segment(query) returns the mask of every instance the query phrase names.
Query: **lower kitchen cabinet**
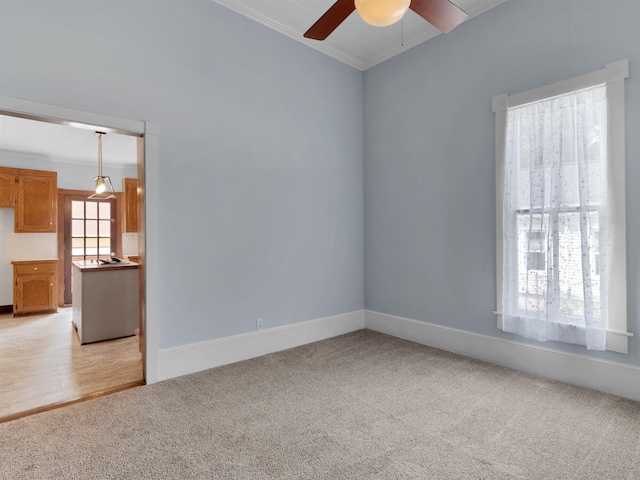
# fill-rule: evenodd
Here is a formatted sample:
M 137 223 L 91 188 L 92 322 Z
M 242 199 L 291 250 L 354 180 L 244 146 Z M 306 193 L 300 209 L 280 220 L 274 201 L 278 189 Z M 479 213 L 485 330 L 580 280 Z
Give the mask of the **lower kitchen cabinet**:
M 13 261 L 13 313 L 16 315 L 57 310 L 57 280 L 58 260 L 36 260 L 34 261 Z

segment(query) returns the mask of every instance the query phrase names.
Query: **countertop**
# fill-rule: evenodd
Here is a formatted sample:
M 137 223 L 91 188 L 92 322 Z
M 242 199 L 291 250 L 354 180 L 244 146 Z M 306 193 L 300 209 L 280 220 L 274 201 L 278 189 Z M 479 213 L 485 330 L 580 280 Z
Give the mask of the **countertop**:
M 73 267 L 77 269 L 82 272 L 90 271 L 111 270 L 138 269 L 139 264 L 129 261 L 123 260 L 119 263 L 116 263 L 103 265 L 96 262 L 84 261 L 78 261 L 72 262 Z

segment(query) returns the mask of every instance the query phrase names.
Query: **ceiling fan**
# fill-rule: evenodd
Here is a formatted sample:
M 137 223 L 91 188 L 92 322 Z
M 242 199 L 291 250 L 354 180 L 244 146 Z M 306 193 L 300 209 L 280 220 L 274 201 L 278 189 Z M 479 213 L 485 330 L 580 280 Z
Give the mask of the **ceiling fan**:
M 304 33 L 304 37 L 317 40 L 324 40 L 356 9 L 365 22 L 378 26 L 385 26 L 393 24 L 400 20 L 408 8 L 415 12 L 444 33 L 448 33 L 467 18 L 467 14 L 448 0 L 337 0 L 335 4 L 326 12 Z

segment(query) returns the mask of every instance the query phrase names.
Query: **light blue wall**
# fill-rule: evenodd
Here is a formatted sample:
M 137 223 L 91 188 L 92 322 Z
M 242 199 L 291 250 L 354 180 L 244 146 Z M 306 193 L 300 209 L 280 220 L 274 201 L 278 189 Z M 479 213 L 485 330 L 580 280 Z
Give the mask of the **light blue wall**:
M 2 1 L 0 27 L 0 87 L 4 95 L 159 124 L 160 250 L 160 348 L 165 348 L 255 330 L 256 319 L 263 318 L 265 328 L 363 309 L 363 206 L 362 73 L 206 0 L 139 1 Z
M 626 83 L 627 118 L 628 329 L 637 334 L 630 342 L 630 354 L 589 353 L 582 347 L 546 343 L 551 347 L 640 365 L 640 332 L 638 299 L 640 256 L 640 114 L 640 1 L 511 0 L 455 29 L 365 72 L 364 77 L 365 214 L 365 307 L 372 310 L 492 336 L 517 339 L 496 329 L 495 281 L 494 136 L 491 97 L 519 92 L 602 68 L 608 63 L 629 57 L 632 72 Z

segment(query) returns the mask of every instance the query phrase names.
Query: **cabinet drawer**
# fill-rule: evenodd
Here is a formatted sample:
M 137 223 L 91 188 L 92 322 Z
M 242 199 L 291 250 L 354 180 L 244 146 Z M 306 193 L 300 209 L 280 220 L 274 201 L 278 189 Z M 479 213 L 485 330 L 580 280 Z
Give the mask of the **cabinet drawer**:
M 15 265 L 16 269 L 16 275 L 35 274 L 54 274 L 57 270 L 57 265 L 50 263 L 34 264 Z

